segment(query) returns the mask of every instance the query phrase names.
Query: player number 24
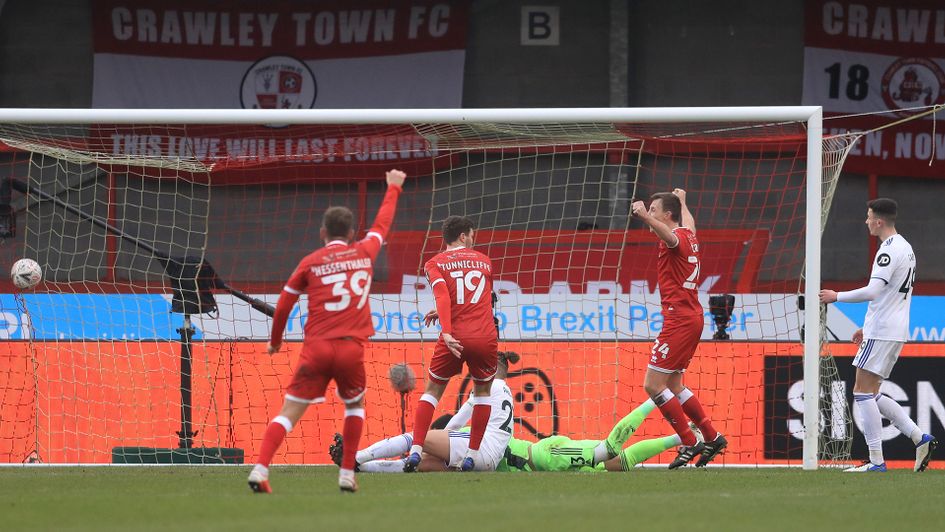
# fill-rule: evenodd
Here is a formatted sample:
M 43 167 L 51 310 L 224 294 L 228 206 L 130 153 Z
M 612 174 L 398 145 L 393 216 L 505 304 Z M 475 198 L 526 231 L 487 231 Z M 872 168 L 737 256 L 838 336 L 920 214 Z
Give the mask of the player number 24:
M 654 341 L 654 344 L 651 348 L 651 353 L 656 358 L 657 352 L 661 354 L 661 358 L 665 359 L 669 354 L 670 348 L 668 343 L 664 343 L 660 344 L 659 339 Z
M 346 273 L 339 273 L 325 276 L 320 278 L 323 285 L 332 285 L 332 294 L 341 298 L 337 301 L 330 301 L 325 303 L 325 310 L 330 311 L 341 311 L 347 308 L 350 304 L 352 299 L 351 294 L 361 297 L 359 298 L 356 308 L 360 309 L 364 307 L 367 301 L 371 282 L 371 275 L 366 271 L 360 270 L 351 274 L 350 282 Z
M 469 301 L 470 304 L 475 304 L 481 299 L 485 286 L 485 281 L 483 273 L 477 270 L 472 270 L 465 273 L 459 270 L 450 271 L 450 276 L 456 279 L 456 304 L 465 304 L 466 291 L 474 291 Z M 475 283 L 478 279 L 478 284 Z

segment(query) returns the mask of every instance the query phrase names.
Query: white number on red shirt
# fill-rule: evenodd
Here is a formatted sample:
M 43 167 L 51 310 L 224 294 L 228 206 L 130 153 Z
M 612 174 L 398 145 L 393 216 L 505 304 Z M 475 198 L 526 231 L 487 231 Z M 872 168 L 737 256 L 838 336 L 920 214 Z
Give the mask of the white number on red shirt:
M 472 270 L 466 273 L 458 270 L 450 271 L 450 276 L 456 279 L 456 304 L 460 305 L 465 303 L 466 291 L 474 291 L 469 303 L 472 304 L 478 303 L 481 298 L 485 287 L 485 278 L 482 272 L 477 270 Z M 478 279 L 478 284 L 475 283 Z
M 683 284 L 683 288 L 693 290 L 697 290 L 697 281 L 700 269 L 700 264 L 697 256 L 692 255 L 688 257 L 688 262 L 695 265 L 693 272 L 688 276 L 686 280 Z
M 332 285 L 332 294 L 341 298 L 337 301 L 325 302 L 325 309 L 328 311 L 341 311 L 347 308 L 351 302 L 351 293 L 360 297 L 356 306 L 357 310 L 363 308 L 368 299 L 369 290 L 371 283 L 371 275 L 366 271 L 360 270 L 353 273 L 349 282 L 346 273 L 339 273 L 325 276 L 320 278 L 323 285 Z M 346 288 L 346 280 L 348 285 Z

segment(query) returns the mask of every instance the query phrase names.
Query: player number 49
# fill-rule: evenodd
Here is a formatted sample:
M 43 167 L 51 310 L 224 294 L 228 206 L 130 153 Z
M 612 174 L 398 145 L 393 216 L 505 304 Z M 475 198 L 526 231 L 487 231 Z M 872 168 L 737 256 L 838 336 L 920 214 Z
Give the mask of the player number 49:
M 905 294 L 903 299 L 907 298 L 914 285 L 916 272 L 911 267 L 906 276 L 904 281 L 900 287 L 898 291 Z
M 325 276 L 320 278 L 323 285 L 332 285 L 332 295 L 340 297 L 340 300 L 325 303 L 325 309 L 328 311 L 341 311 L 347 308 L 351 302 L 351 294 L 360 296 L 356 308 L 360 309 L 364 307 L 367 301 L 371 280 L 370 274 L 366 271 L 361 270 L 353 273 L 349 281 L 346 273 L 339 273 Z

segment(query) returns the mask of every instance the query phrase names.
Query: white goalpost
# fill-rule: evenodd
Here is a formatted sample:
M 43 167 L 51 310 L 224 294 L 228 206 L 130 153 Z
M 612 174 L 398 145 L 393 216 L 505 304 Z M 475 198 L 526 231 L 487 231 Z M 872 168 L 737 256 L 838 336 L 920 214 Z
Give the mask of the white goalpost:
M 385 378 L 390 364 L 408 363 L 422 376 L 437 332 L 414 323 L 433 300 L 421 274 L 422 260 L 439 249 L 439 224 L 450 214 L 470 215 L 481 227 L 477 243 L 496 263 L 501 349 L 521 352 L 524 360 L 510 381 L 523 407 L 515 437 L 536 438 L 553 433 L 595 438 L 642 397 L 642 377 L 649 348 L 663 324 L 655 282 L 655 241 L 629 216 L 629 200 L 678 187 L 688 189 L 706 259 L 699 291 L 708 320 L 691 377 L 715 422 L 734 444 L 718 463 L 736 465 L 801 465 L 805 470 L 849 458 L 848 411 L 821 372 L 834 362 L 823 347 L 823 319 L 819 306 L 821 234 L 841 165 L 855 138 L 825 143 L 820 106 L 703 108 L 243 110 L 0 109 L 0 178 L 9 182 L 15 227 L 0 250 L 11 262 L 24 256 L 39 261 L 46 277 L 35 291 L 11 296 L 2 305 L 20 324 L 1 353 L 0 408 L 8 422 L 0 432 L 0 462 L 19 463 L 34 455 L 48 463 L 240 462 L 256 453 L 254 435 L 278 406 L 300 346 L 303 311 L 292 313 L 287 356 L 270 358 L 260 355 L 268 334 L 268 311 L 296 261 L 316 247 L 321 214 L 331 203 L 351 206 L 364 230 L 376 211 L 384 169 L 403 167 L 411 177 L 370 299 L 377 335 L 369 348 L 368 439 L 399 431 L 412 403 L 392 392 Z M 304 421 L 277 459 L 285 463 L 326 463 L 333 416 Z M 735 295 L 735 307 L 722 316 L 712 296 Z M 641 435 L 665 432 L 663 420 L 653 419 Z M 802 379 L 803 398 L 791 395 Z

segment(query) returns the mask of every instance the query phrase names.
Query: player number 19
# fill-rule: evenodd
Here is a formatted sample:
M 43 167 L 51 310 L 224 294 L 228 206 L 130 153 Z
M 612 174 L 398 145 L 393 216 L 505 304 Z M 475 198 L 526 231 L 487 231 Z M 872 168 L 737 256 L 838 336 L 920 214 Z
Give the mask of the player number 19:
M 456 279 L 456 304 L 465 304 L 466 291 L 474 291 L 469 303 L 472 304 L 478 303 L 481 298 L 485 287 L 484 273 L 475 269 L 465 273 L 462 271 L 456 270 L 450 272 L 450 276 Z M 478 279 L 478 284 L 475 283 Z
M 367 271 L 359 270 L 352 274 L 349 281 L 346 273 L 339 273 L 325 276 L 320 278 L 323 285 L 332 285 L 332 295 L 340 297 L 340 300 L 325 303 L 325 309 L 328 311 L 341 311 L 347 308 L 351 302 L 351 293 L 360 297 L 356 307 L 358 309 L 363 308 L 367 301 L 371 282 L 371 276 Z M 346 281 L 349 286 L 346 288 Z

